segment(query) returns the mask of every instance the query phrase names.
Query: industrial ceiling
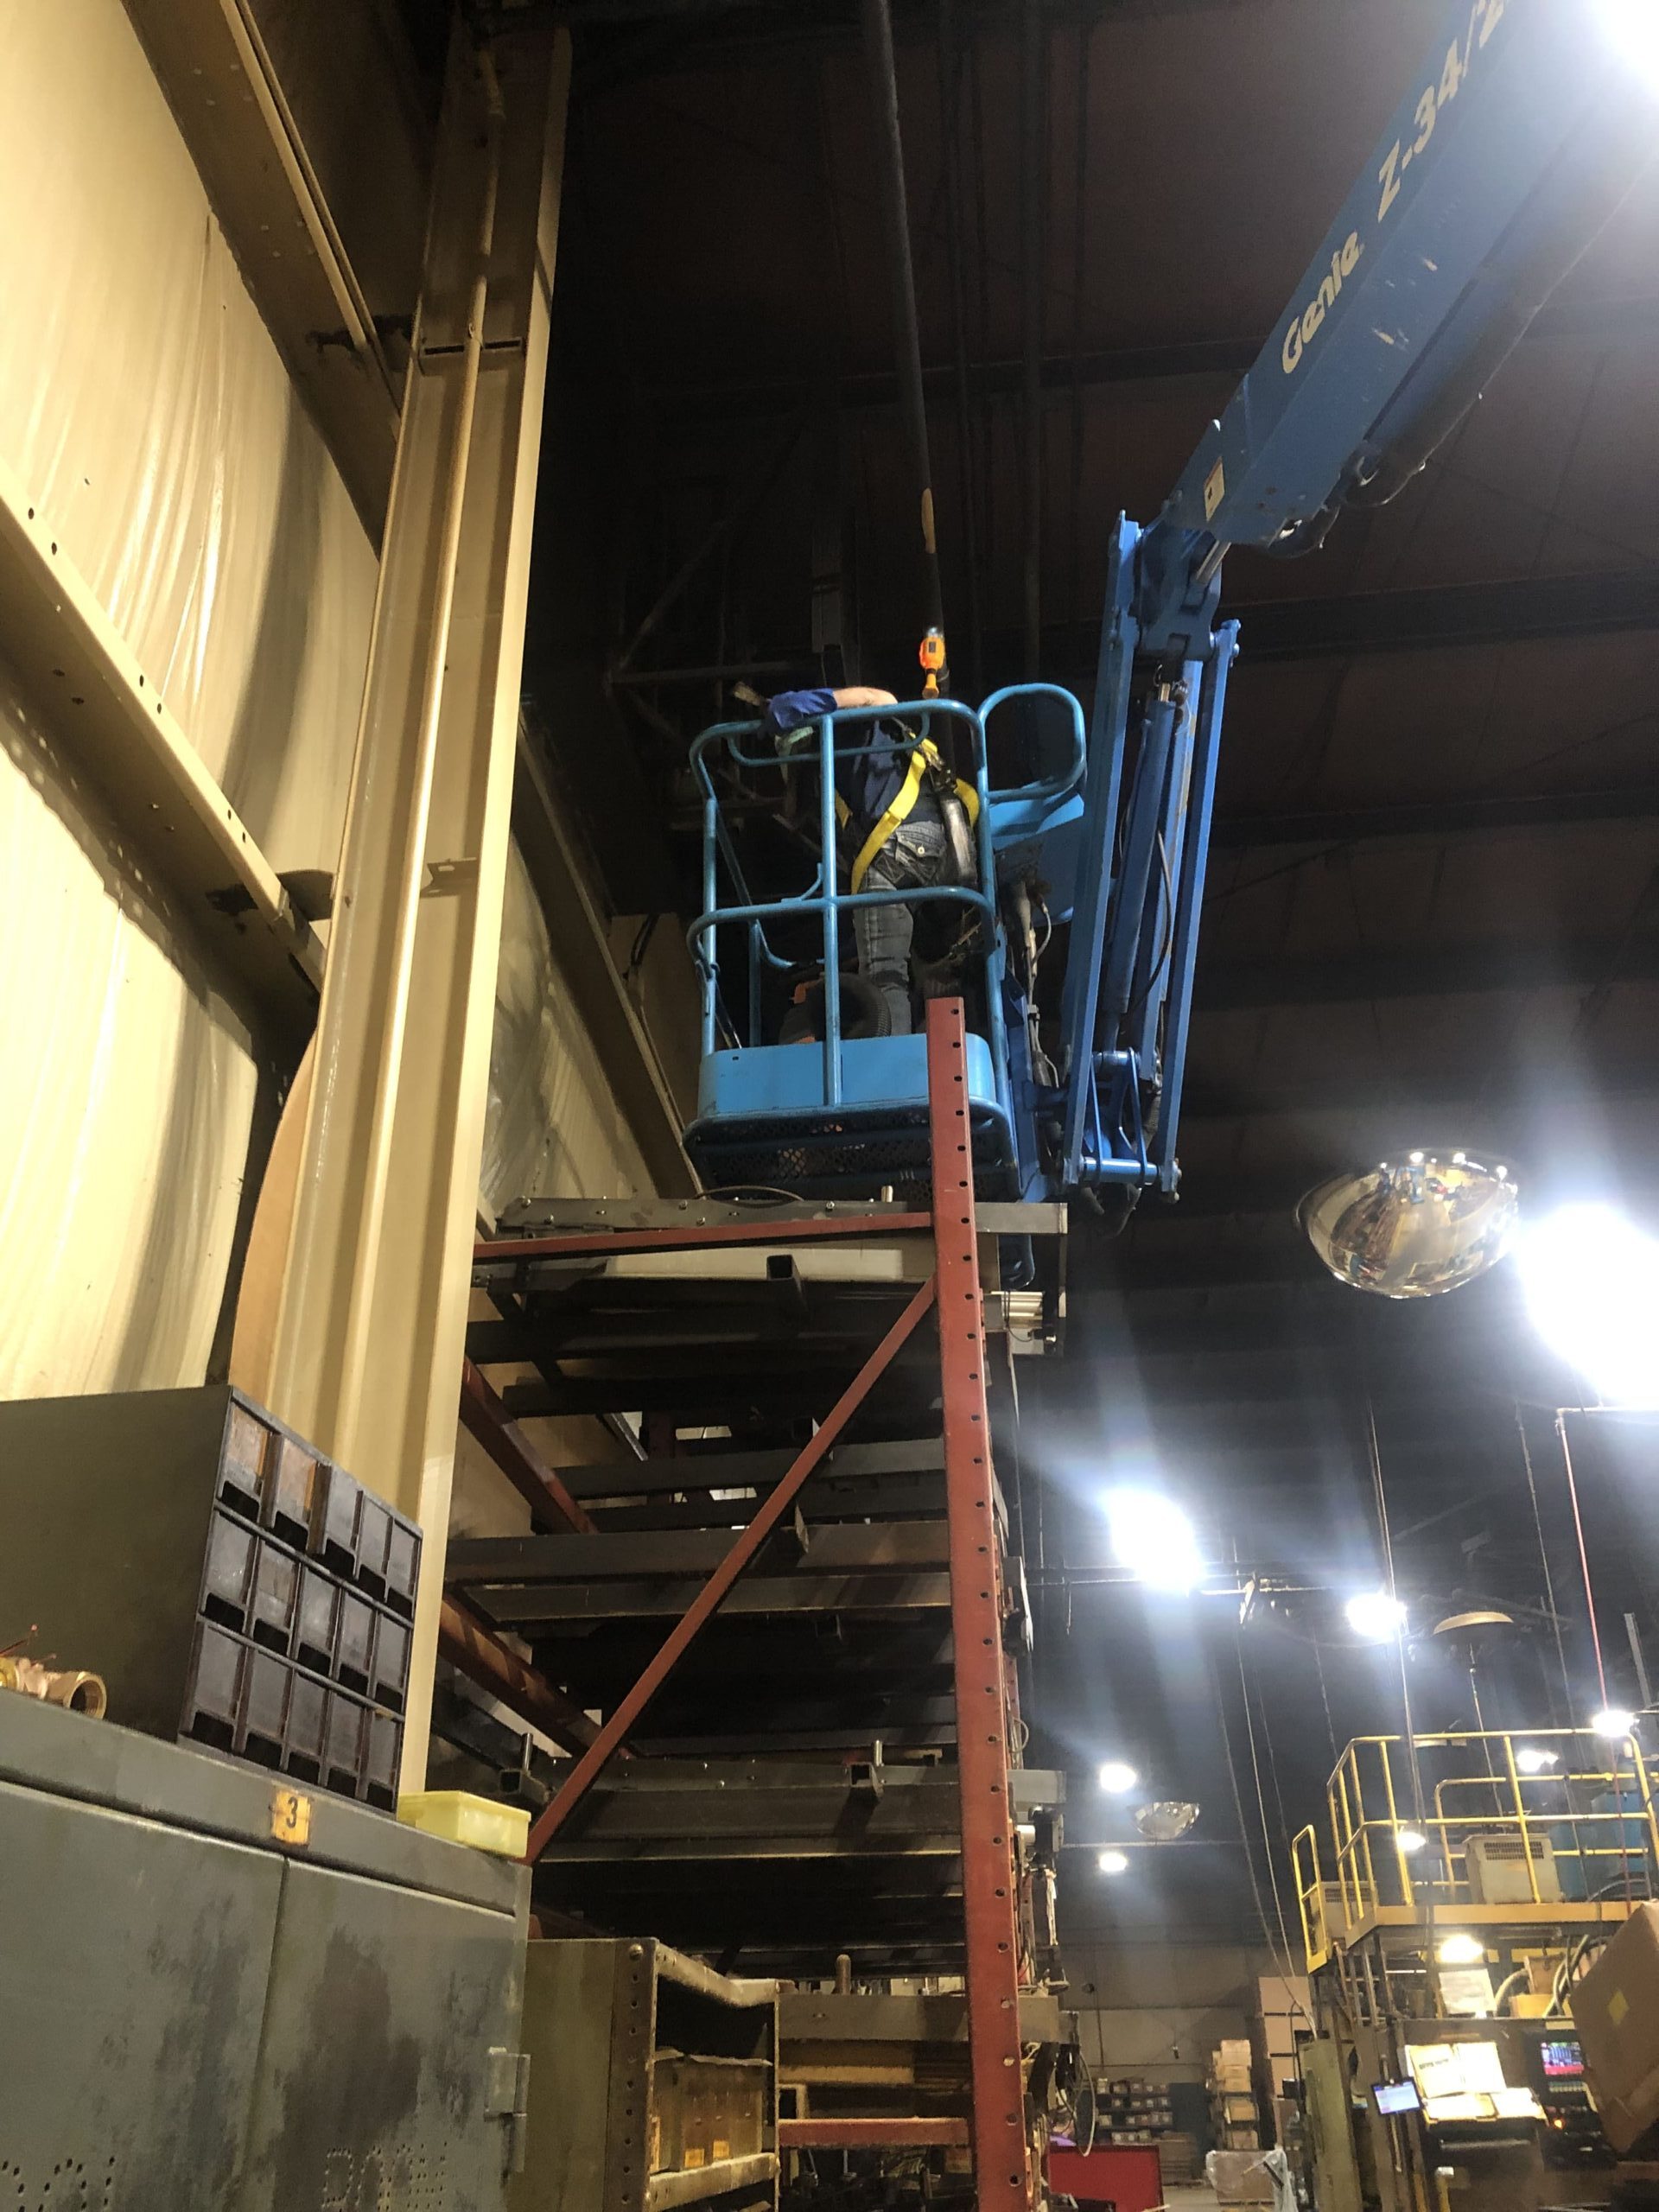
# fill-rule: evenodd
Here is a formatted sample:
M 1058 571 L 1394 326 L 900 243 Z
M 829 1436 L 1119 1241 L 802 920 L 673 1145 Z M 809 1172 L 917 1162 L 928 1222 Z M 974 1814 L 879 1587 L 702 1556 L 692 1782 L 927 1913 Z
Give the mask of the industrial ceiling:
M 1529 1198 L 1592 1188 L 1639 1206 L 1659 1190 L 1653 1119 L 1659 851 L 1659 412 L 1652 405 L 1659 175 L 1650 175 L 1560 289 L 1477 408 L 1392 506 L 1344 517 L 1323 553 L 1297 563 L 1234 556 L 1224 604 L 1242 621 L 1193 1027 L 1178 1207 L 1146 1203 L 1121 1236 L 1077 1224 L 1069 1356 L 1023 1392 L 1022 1452 L 1051 1479 L 1048 1522 L 1029 1559 L 1045 1644 L 1046 1724 L 1084 1759 L 1114 1726 L 1101 1681 L 1171 1634 L 1170 1617 L 1089 1587 L 1105 1555 L 1089 1486 L 1109 1464 L 1154 1465 L 1194 1503 L 1218 1559 L 1335 1587 L 1379 1574 L 1378 1472 L 1397 1537 L 1402 1587 L 1452 1608 L 1459 1591 L 1540 1603 L 1531 1637 L 1557 1687 L 1585 1661 L 1551 1412 L 1576 1389 L 1529 1336 L 1507 1270 L 1442 1304 L 1385 1306 L 1325 1278 L 1294 1222 L 1295 1199 L 1322 1175 L 1421 1142 L 1457 1143 L 1512 1164 Z M 578 34 L 557 349 L 528 674 L 619 912 L 688 912 L 692 895 L 684 745 L 731 703 L 728 670 L 766 690 L 816 678 L 815 640 L 902 695 L 921 621 L 874 161 L 872 97 L 854 8 L 594 3 L 568 10 Z M 1440 21 L 1440 0 L 1140 0 L 1027 7 L 929 3 L 895 8 L 910 213 L 953 670 L 965 696 L 1032 671 L 1088 689 L 1109 529 L 1120 509 L 1147 520 L 1266 336 Z M 1640 1435 L 1581 1465 L 1592 1516 L 1627 1568 L 1622 1604 L 1647 1607 Z M 1170 1686 L 1169 1732 L 1213 1746 L 1221 1637 Z M 1467 1717 L 1462 1671 L 1424 1647 L 1425 1719 Z M 1257 1656 L 1318 1717 L 1318 1693 L 1284 1638 Z M 1030 499 L 1024 390 L 1041 389 L 1038 499 Z M 1548 1636 L 1541 1541 L 1552 1554 L 1564 1641 Z M 1220 1677 L 1236 1734 L 1245 1698 L 1230 1650 Z M 1021 99 L 1027 41 L 1040 46 L 1039 99 Z M 1362 1707 L 1376 1675 L 1343 1660 Z M 1021 550 L 1040 548 L 1033 606 Z M 1541 1501 L 1533 1519 L 1523 1431 Z

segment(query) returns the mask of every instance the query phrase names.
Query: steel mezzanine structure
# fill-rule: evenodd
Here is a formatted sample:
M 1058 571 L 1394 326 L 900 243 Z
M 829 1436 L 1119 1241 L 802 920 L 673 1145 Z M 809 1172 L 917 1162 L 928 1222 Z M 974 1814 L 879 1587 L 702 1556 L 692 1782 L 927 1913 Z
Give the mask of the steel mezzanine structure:
M 931 1001 L 925 1039 L 931 1208 L 803 1220 L 645 1228 L 567 1236 L 498 1237 L 479 1246 L 480 1265 L 871 1236 L 931 1237 L 934 1262 L 804 1446 L 767 1492 L 632 1685 L 579 1749 L 531 1829 L 525 1857 L 533 1864 L 558 1836 L 613 1758 L 624 1755 L 653 1700 L 760 1554 L 790 1524 L 804 1487 L 850 1427 L 875 1386 L 931 1314 L 938 1327 L 972 2107 L 967 2131 L 984 2212 L 1021 2212 L 1032 2199 L 1020 2003 L 1022 1974 L 1010 1765 L 1017 1697 L 1004 1645 L 1005 1608 L 986 1386 L 986 1332 L 976 1243 L 969 1042 L 960 1001 Z M 844 2142 L 938 2144 L 956 2135 L 938 2120 L 869 2119 L 836 2130 Z M 519 1486 L 539 1478 L 510 1437 L 497 1456 L 517 1456 Z M 543 1487 L 548 1518 L 575 1526 L 560 1501 Z

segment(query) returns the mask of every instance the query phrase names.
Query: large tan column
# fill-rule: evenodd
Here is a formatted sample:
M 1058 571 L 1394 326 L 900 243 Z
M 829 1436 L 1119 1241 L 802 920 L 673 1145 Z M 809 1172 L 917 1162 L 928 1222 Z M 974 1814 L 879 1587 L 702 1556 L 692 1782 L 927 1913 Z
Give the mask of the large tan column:
M 564 33 L 524 31 L 475 53 L 458 36 L 452 52 L 435 165 L 422 301 L 402 417 L 347 823 L 308 1093 L 293 1101 L 288 1168 L 298 1154 L 289 1213 L 275 1189 L 261 1281 L 247 1287 L 270 1325 L 238 1332 L 235 1379 L 422 1527 L 425 1540 L 404 1761 L 406 1785 L 424 1775 L 508 844 L 530 550 L 557 225 L 569 43 Z

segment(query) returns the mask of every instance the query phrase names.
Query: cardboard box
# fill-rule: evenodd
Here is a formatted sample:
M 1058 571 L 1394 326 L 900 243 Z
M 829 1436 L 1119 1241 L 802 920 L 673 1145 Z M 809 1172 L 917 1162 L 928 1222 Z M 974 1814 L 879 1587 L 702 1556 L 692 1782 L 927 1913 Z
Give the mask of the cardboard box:
M 1246 2039 L 1229 2039 L 1222 2042 L 1212 2055 L 1208 2086 L 1215 2092 L 1249 2092 L 1253 2088 L 1253 2054 L 1251 2044 Z
M 1616 2152 L 1624 2153 L 1659 2118 L 1659 1904 L 1641 1904 L 1569 1995 L 1570 2012 L 1583 2048 L 1586 2073 L 1606 2138 Z
M 1205 2159 L 1205 2174 L 1220 2205 L 1272 2205 L 1274 2200 L 1274 2183 L 1257 2152 L 1248 2150 L 1221 2150 L 1210 2152 Z

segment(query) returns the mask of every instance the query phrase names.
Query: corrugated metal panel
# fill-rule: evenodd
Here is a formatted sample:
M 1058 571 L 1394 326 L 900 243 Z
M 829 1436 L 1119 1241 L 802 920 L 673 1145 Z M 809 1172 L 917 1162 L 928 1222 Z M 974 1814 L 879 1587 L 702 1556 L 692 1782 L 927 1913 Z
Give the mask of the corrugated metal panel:
M 0 13 L 0 449 L 277 868 L 334 867 L 375 576 L 374 555 L 239 276 L 119 0 L 27 0 Z M 204 977 L 160 887 L 145 880 L 53 729 L 0 683 L 0 994 L 10 1044 L 0 1067 L 0 1394 L 166 1385 L 201 1378 L 221 1298 L 257 1089 L 253 1045 Z

